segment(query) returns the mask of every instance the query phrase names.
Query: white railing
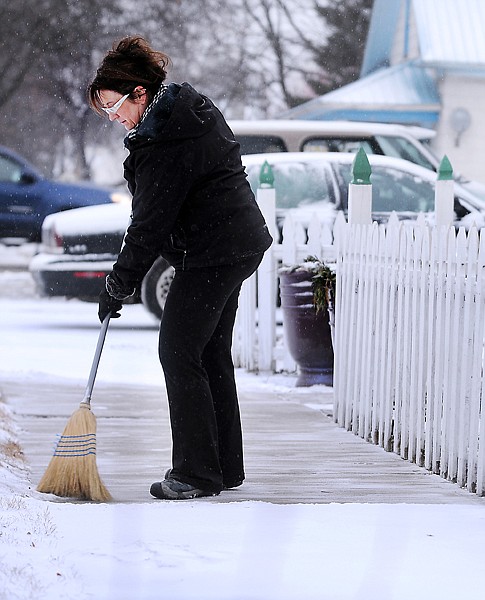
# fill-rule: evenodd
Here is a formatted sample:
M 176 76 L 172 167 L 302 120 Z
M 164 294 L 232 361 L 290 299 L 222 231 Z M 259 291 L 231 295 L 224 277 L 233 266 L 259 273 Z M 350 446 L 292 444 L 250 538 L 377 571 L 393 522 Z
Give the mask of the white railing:
M 363 438 L 416 463 L 480 495 L 485 495 L 485 421 L 482 417 L 482 402 L 485 397 L 484 352 L 485 328 L 485 230 L 455 231 L 453 227 L 431 228 L 421 220 L 413 226 L 402 224 L 393 218 L 386 227 L 376 225 L 348 225 L 341 230 L 338 252 L 335 331 L 334 418 L 339 424 Z

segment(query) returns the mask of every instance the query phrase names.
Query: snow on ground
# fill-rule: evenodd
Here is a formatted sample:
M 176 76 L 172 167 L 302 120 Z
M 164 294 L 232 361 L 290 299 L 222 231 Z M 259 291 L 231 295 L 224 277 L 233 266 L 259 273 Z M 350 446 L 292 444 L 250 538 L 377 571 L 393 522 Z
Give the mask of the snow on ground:
M 37 251 L 39 247 L 39 244 L 33 243 L 18 245 L 12 245 L 6 244 L 0 241 L 0 268 L 13 269 L 25 269 L 33 256 Z
M 164 598 L 186 600 L 389 600 L 443 600 L 472 597 L 483 587 L 483 561 L 485 546 L 485 513 L 482 507 L 461 505 L 363 505 L 356 504 L 302 505 L 276 505 L 260 502 L 212 504 L 208 498 L 195 501 L 105 505 L 48 502 L 26 491 L 26 473 L 4 475 L 2 468 L 0 500 L 0 599 L 64 599 L 143 600 Z
M 438 505 L 318 504 L 278 505 L 262 502 L 211 503 L 211 498 L 191 501 L 96 505 L 88 503 L 54 502 L 29 489 L 29 473 L 16 447 L 17 423 L 12 422 L 10 406 L 0 402 L 0 600 L 28 599 L 159 600 L 358 600 L 447 600 L 477 596 L 484 589 L 485 527 L 485 505 Z M 30 381 L 86 378 L 98 327 L 95 305 L 59 300 L 22 299 L 21 290 L 29 287 L 26 273 L 11 275 L 0 272 L 0 288 L 13 290 L 13 297 L 0 298 L 0 391 L 2 379 Z M 116 372 L 108 360 L 101 366 L 103 381 L 119 381 L 122 376 L 134 383 L 160 382 L 160 368 L 155 355 L 147 350 L 156 342 L 157 328 L 140 306 L 124 307 L 123 317 L 111 325 L 109 355 L 115 355 Z M 310 391 L 293 389 L 294 377 L 280 376 L 258 377 L 238 370 L 239 387 L 273 393 L 280 388 L 307 395 Z M 143 353 L 143 371 L 131 369 L 130 358 L 134 352 Z

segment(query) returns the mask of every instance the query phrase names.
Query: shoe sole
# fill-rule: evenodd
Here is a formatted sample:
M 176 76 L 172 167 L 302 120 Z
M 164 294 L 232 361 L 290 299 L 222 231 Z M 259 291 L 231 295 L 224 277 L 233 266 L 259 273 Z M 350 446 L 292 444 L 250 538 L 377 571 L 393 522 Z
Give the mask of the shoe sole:
M 223 490 L 228 490 L 236 488 L 242 485 L 243 483 L 243 481 L 240 481 L 230 485 L 223 485 Z

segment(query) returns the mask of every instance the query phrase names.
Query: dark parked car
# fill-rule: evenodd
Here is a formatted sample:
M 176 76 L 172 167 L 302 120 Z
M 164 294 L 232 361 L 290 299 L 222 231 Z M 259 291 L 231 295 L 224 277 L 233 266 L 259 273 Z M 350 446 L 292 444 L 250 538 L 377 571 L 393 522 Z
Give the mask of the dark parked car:
M 117 256 L 129 218 L 129 207 L 125 205 L 89 207 L 48 216 L 44 222 L 41 253 L 32 260 L 30 268 L 40 292 L 48 296 L 69 296 L 89 300 L 96 300 L 105 278 Z M 339 210 L 347 211 L 347 199 L 353 156 L 347 153 L 278 153 L 242 156 L 253 190 L 258 187 L 260 171 L 264 161 L 268 161 L 274 172 L 277 204 L 277 218 L 281 221 L 287 213 L 307 224 L 316 212 L 331 222 Z M 373 217 L 380 222 L 386 221 L 394 209 L 401 219 L 416 219 L 419 212 L 430 213 L 434 210 L 434 186 L 437 174 L 402 159 L 370 155 L 369 159 L 372 167 L 373 197 Z M 150 312 L 160 317 L 172 276 L 172 270 L 164 259 L 159 258 L 143 281 L 139 296 Z M 457 224 L 483 226 L 484 218 L 474 197 L 456 185 L 455 209 Z
M 50 180 L 44 177 L 31 165 L 23 158 L 11 150 L 0 146 L 0 238 L 40 241 L 42 223 L 47 215 L 53 213 L 79 207 L 123 201 L 123 195 L 100 187 L 86 184 L 69 184 Z

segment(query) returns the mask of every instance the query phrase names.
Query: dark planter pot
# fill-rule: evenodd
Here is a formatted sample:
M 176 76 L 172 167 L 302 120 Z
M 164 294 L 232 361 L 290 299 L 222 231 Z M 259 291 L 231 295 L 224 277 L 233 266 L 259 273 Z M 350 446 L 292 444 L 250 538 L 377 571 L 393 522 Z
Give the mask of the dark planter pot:
M 281 305 L 283 313 L 283 325 L 289 351 L 299 368 L 299 376 L 295 385 L 301 387 L 319 384 L 333 385 L 333 368 L 334 360 L 331 331 L 328 310 L 322 310 L 317 313 L 313 305 L 313 295 L 311 281 L 312 274 L 303 270 L 298 270 L 291 272 L 280 272 L 280 281 Z

